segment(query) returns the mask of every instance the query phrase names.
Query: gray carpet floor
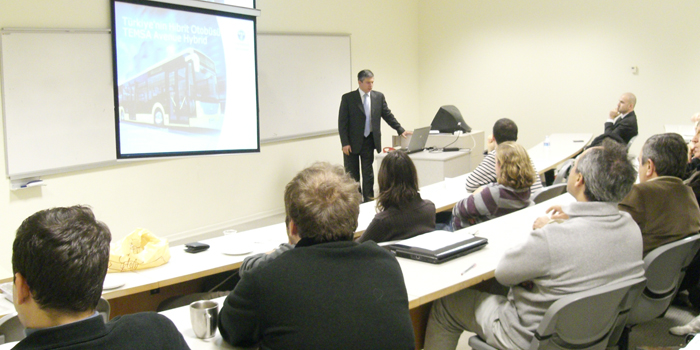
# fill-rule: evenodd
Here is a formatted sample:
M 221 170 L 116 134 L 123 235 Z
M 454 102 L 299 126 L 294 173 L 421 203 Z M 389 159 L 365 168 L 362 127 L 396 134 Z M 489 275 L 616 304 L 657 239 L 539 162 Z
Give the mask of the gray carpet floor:
M 671 306 L 663 318 L 659 318 L 649 322 L 635 326 L 630 334 L 630 349 L 635 349 L 639 347 L 681 347 L 685 346 L 685 341 L 684 337 L 676 336 L 669 333 L 668 329 L 672 327 L 686 324 L 698 315 L 698 310 L 689 307 Z

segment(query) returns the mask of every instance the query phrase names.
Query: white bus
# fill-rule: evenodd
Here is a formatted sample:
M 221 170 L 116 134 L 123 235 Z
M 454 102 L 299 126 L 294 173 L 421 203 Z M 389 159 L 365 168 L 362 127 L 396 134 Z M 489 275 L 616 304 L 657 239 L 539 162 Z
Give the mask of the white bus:
M 223 119 L 222 106 L 217 89 L 216 67 L 213 61 L 201 52 L 195 49 L 190 48 L 160 62 L 122 84 L 118 86 L 119 114 L 120 121 L 126 121 L 144 123 L 162 126 L 194 127 L 212 129 L 221 129 Z

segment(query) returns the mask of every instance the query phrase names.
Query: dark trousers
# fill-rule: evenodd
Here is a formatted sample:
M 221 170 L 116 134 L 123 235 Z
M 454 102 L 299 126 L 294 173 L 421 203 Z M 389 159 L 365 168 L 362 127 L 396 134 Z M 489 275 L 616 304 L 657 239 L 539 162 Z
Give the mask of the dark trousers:
M 687 290 L 689 295 L 689 301 L 696 307 L 700 307 L 700 252 L 697 253 L 692 261 L 686 270 L 686 273 L 679 289 L 679 291 Z
M 365 137 L 361 149 L 358 154 L 356 149 L 349 155 L 344 155 L 344 166 L 346 171 L 360 184 L 360 164 L 361 162 L 362 176 L 361 188 L 359 188 L 360 192 L 363 196 L 364 201 L 370 201 L 374 197 L 374 193 L 373 189 L 374 183 L 373 162 L 374 158 L 374 143 L 372 133 L 370 133 L 368 137 Z

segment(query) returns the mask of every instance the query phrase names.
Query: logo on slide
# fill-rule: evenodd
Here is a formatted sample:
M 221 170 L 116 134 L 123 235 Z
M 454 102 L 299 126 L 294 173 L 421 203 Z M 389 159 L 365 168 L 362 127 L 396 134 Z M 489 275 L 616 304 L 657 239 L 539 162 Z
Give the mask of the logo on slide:
M 244 41 L 245 39 L 245 31 L 241 30 L 238 33 L 238 38 L 240 41 Z

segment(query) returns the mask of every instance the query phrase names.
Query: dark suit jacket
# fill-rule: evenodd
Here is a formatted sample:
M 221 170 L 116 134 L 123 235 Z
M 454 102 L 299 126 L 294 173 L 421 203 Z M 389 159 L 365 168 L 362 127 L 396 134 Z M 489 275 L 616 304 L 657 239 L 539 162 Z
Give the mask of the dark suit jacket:
M 632 138 L 638 134 L 638 126 L 635 112 L 631 111 L 628 115 L 614 123 L 605 123 L 605 129 L 604 133 L 595 138 L 588 147 L 599 146 L 605 138 L 611 138 L 626 145 Z
M 359 154 L 364 138 L 364 131 L 366 118 L 362 101 L 360 94 L 357 89 L 342 96 L 339 114 L 338 128 L 342 146 L 350 145 L 353 154 Z M 380 92 L 374 90 L 370 92 L 371 104 L 371 126 L 375 148 L 378 153 L 381 151 L 381 117 L 394 129 L 401 135 L 405 130 L 396 119 L 388 107 L 384 95 Z
M 628 212 L 637 223 L 642 233 L 644 254 L 664 244 L 678 240 L 687 236 L 697 234 L 700 230 L 700 210 L 692 189 L 685 185 L 679 177 L 663 176 L 647 182 L 635 184 L 630 192 L 618 205 L 619 209 Z
M 232 293 L 226 298 L 219 315 L 219 329 L 224 340 L 236 346 L 251 346 L 258 343 L 261 350 L 280 349 L 332 349 L 336 350 L 377 349 L 407 350 L 415 348 L 412 325 L 409 314 L 407 294 L 400 266 L 394 256 L 373 242 L 358 243 L 350 241 L 343 241 L 314 244 L 302 239 L 295 248 L 283 253 L 279 257 L 242 278 Z

